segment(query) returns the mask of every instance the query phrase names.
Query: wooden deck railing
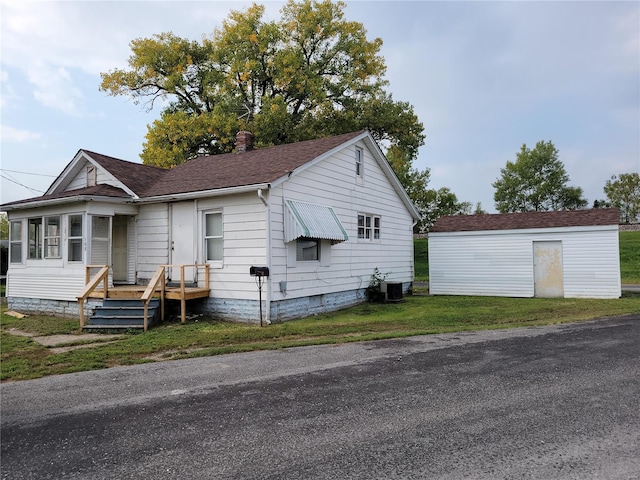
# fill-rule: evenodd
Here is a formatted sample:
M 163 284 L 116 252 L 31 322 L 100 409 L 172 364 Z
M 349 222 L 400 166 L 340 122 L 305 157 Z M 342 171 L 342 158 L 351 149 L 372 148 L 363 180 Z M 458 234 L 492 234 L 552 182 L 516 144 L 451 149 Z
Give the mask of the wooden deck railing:
M 186 299 L 201 298 L 209 294 L 210 269 L 209 264 L 184 264 L 174 265 L 168 264 L 159 266 L 139 299 L 143 302 L 144 312 L 143 328 L 146 332 L 148 328 L 148 310 L 151 299 L 160 296 L 161 319 L 164 320 L 165 314 L 165 298 L 180 300 L 181 304 L 181 322 L 186 323 Z M 85 271 L 85 286 L 82 292 L 77 298 L 79 306 L 80 320 L 80 328 L 85 326 L 84 302 L 98 287 L 102 282 L 103 288 L 100 295 L 105 299 L 109 297 L 109 287 L 108 283 L 109 265 L 87 265 Z M 195 268 L 197 280 L 200 267 L 204 269 L 203 288 L 188 286 L 185 281 L 185 268 Z M 180 286 L 168 288 L 166 284 L 166 273 L 169 268 L 177 268 L 180 272 Z M 97 274 L 91 277 L 91 269 L 101 268 Z M 113 293 L 118 293 L 118 288 L 114 288 Z
M 103 298 L 108 298 L 108 281 L 109 265 L 87 265 L 85 268 L 85 286 L 82 292 L 77 298 L 79 306 L 80 324 L 80 328 L 84 328 L 84 302 L 102 281 L 103 285 Z M 91 278 L 91 268 L 100 268 L 99 272 Z
M 164 321 L 164 310 L 165 290 L 166 286 L 165 279 L 165 265 L 159 266 L 142 295 L 141 300 L 144 306 L 144 322 L 143 326 L 145 333 L 148 328 L 148 309 L 149 303 L 154 293 L 157 289 L 159 282 L 161 285 L 160 291 L 161 321 Z
M 186 323 L 186 309 L 187 289 L 185 281 L 185 268 L 196 268 L 196 277 L 198 268 L 204 268 L 204 284 L 207 290 L 209 289 L 210 272 L 210 268 L 209 264 L 168 264 L 159 266 L 142 296 L 141 299 L 144 304 L 144 330 L 147 331 L 148 321 L 147 310 L 151 298 L 158 288 L 158 283 L 161 283 L 160 293 L 161 297 L 161 317 L 164 321 L 164 305 L 166 286 L 165 273 L 167 268 L 179 268 L 180 272 L 180 278 L 179 297 L 181 304 L 181 323 Z

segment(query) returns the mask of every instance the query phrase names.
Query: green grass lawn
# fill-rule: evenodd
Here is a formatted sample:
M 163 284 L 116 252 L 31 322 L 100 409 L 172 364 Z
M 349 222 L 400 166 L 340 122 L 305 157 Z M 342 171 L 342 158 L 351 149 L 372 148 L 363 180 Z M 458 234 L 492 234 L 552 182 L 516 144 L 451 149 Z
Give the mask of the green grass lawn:
M 3 381 L 35 378 L 43 376 L 164 360 L 309 345 L 339 343 L 481 329 L 494 329 L 562 323 L 628 313 L 640 312 L 640 294 L 626 294 L 620 299 L 605 300 L 583 299 L 562 299 L 434 296 L 420 295 L 407 296 L 404 302 L 391 304 L 364 304 L 338 312 L 263 327 L 204 319 L 183 325 L 177 322 L 170 322 L 154 327 L 145 333 L 130 332 L 113 341 L 97 343 L 95 347 L 57 353 L 29 338 L 11 335 L 7 330 L 14 328 L 40 335 L 80 333 L 78 321 L 48 317 L 30 316 L 19 319 L 3 314 L 0 323 L 0 377 Z
M 622 284 L 640 284 L 640 231 L 632 232 L 619 232 L 619 239 L 621 279 Z M 429 277 L 428 252 L 428 239 L 414 239 L 414 245 L 415 281 L 428 281 Z
M 640 231 L 632 232 L 620 232 L 619 242 L 621 274 L 621 280 L 623 284 L 640 284 Z
M 128 332 L 113 340 L 100 339 L 93 347 L 58 353 L 51 348 L 43 346 L 28 337 L 12 335 L 8 331 L 12 328 L 37 335 L 80 334 L 79 321 L 42 316 L 27 316 L 21 320 L 5 314 L 6 306 L 0 307 L 0 377 L 2 381 L 22 380 L 51 375 L 172 359 L 298 346 L 372 340 L 438 333 L 553 324 L 640 312 L 640 294 L 625 293 L 621 299 L 557 299 L 447 296 L 428 296 L 425 289 L 415 288 L 416 294 L 405 298 L 404 302 L 391 304 L 364 304 L 341 311 L 261 328 L 255 325 L 237 324 L 205 319 L 183 325 L 177 322 L 168 322 L 154 327 L 146 333 Z M 640 232 L 621 232 L 620 237 L 622 283 L 640 283 Z M 427 240 L 416 240 L 416 280 L 428 280 Z M 83 338 L 80 343 L 92 342 Z

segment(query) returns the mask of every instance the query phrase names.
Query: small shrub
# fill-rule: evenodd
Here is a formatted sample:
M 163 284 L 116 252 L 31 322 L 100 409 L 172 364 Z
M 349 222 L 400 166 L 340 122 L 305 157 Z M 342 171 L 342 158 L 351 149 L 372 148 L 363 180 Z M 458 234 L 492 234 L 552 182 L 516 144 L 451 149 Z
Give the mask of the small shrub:
M 369 302 L 380 302 L 384 301 L 384 295 L 381 291 L 380 287 L 381 283 L 385 280 L 387 274 L 382 274 L 376 266 L 373 273 L 370 278 L 370 281 L 365 291 L 365 296 Z

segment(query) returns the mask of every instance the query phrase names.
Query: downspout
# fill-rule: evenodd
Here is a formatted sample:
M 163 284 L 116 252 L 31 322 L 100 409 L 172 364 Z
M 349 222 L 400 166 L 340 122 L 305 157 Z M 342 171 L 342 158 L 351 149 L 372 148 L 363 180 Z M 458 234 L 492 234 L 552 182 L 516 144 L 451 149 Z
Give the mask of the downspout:
M 267 243 L 266 249 L 267 253 L 267 266 L 271 273 L 271 240 L 272 238 L 270 208 L 269 204 L 263 193 L 262 187 L 257 190 L 257 195 L 266 208 L 266 223 L 267 235 L 266 239 Z M 271 277 L 269 276 L 267 281 L 266 304 L 266 324 L 268 325 L 272 322 L 270 321 L 271 305 Z
M 411 229 L 411 233 L 412 243 L 411 241 L 412 249 L 412 258 L 414 259 L 412 263 L 412 274 L 411 289 L 413 290 L 414 283 L 415 277 L 415 250 L 414 233 L 414 229 L 418 222 L 418 220 L 414 219 Z

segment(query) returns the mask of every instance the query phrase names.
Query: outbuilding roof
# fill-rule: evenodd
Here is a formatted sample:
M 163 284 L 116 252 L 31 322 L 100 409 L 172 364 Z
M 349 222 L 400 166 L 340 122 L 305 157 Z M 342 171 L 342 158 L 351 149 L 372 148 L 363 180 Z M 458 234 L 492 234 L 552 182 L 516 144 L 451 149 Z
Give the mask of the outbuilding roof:
M 582 210 L 514 213 L 500 214 L 459 215 L 439 217 L 431 228 L 429 232 L 449 232 L 506 230 L 540 228 L 569 227 L 605 225 L 619 225 L 619 210 L 615 208 L 598 208 L 596 209 Z

